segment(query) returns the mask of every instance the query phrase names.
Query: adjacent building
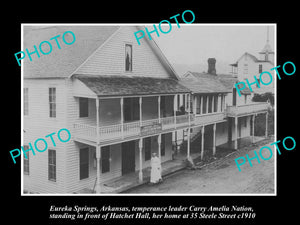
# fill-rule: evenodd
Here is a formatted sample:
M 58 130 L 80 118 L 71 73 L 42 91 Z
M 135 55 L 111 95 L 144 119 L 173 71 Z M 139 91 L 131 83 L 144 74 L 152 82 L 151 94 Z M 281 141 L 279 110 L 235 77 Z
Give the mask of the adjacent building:
M 258 53 L 260 57 L 257 57 L 250 53 L 246 52 L 235 62 L 229 65 L 232 67 L 231 74 L 241 81 L 248 79 L 250 83 L 255 82 L 253 76 L 256 76 L 259 84 L 255 84 L 251 86 L 254 93 L 262 94 L 268 92 L 274 93 L 275 81 L 274 71 L 269 70 L 276 66 L 274 65 L 275 59 L 275 54 L 269 42 L 269 38 L 268 37 L 266 43 L 262 50 Z M 268 85 L 263 85 L 259 79 L 259 75 L 265 71 L 270 72 L 273 76 L 273 81 Z M 262 81 L 265 83 L 269 83 L 270 79 L 268 76 L 263 76 L 264 80 Z

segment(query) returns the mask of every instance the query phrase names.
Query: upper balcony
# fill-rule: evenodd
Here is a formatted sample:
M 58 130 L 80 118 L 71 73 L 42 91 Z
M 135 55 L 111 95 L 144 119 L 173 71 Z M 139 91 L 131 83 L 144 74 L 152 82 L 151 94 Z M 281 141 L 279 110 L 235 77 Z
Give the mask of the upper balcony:
M 227 106 L 226 113 L 227 116 L 229 117 L 244 116 L 258 113 L 262 113 L 267 112 L 270 105 L 269 103 L 265 102 L 254 102 L 249 104 L 236 106 Z
M 185 115 L 173 116 L 148 120 L 127 122 L 120 124 L 111 125 L 107 126 L 98 126 L 99 137 L 99 141 L 103 143 L 108 142 L 119 140 L 122 140 L 130 138 L 137 138 L 145 136 L 153 135 L 158 134 L 162 132 L 174 130 L 178 128 L 185 128 L 189 127 L 189 124 L 194 121 L 193 115 Z M 97 142 L 97 127 L 82 123 L 75 123 L 73 129 L 75 139 L 79 140 L 85 140 L 93 142 Z

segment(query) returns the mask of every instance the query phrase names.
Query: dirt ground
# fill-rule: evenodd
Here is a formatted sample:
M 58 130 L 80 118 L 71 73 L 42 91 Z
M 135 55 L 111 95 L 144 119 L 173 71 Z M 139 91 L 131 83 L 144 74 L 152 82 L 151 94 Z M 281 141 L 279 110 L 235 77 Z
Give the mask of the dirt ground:
M 270 147 L 273 151 L 273 156 L 268 160 L 261 159 L 259 164 L 256 158 L 251 161 L 253 165 L 251 168 L 247 160 L 244 165 L 241 165 L 241 171 L 239 171 L 235 162 L 235 159 L 239 157 L 246 157 L 247 153 L 251 159 L 254 155 L 254 149 L 259 155 L 259 149 L 264 146 L 270 146 L 270 143 L 274 142 L 272 137 L 259 142 L 250 146 L 245 147 L 211 163 L 196 170 L 185 169 L 174 174 L 165 177 L 163 183 L 152 185 L 146 184 L 126 191 L 126 193 L 169 193 L 174 194 L 178 193 L 217 194 L 274 194 L 275 189 L 274 182 L 274 158 L 276 153 L 273 146 Z M 270 156 L 270 152 L 266 149 L 263 149 L 262 154 L 266 159 Z

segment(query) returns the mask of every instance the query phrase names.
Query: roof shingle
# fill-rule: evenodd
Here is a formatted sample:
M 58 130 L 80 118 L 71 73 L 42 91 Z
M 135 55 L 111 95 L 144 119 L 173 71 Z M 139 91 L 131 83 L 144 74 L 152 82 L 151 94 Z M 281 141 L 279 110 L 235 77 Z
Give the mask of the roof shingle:
M 23 52 L 27 47 L 29 52 L 34 52 L 34 45 L 38 48 L 40 43 L 44 41 L 49 41 L 52 45 L 52 52 L 47 55 L 40 54 L 40 59 L 36 54 L 32 54 L 32 62 L 27 57 L 23 60 L 24 70 L 24 78 L 37 78 L 46 77 L 50 78 L 59 77 L 68 77 L 99 47 L 120 27 L 118 26 L 52 26 L 34 26 L 24 25 L 24 43 Z M 62 42 L 62 34 L 67 31 L 71 31 L 75 34 L 76 40 L 72 45 L 67 45 Z M 61 49 L 58 49 L 57 45 L 54 40 L 49 39 L 57 35 L 61 35 L 58 39 Z
M 138 95 L 165 94 L 189 93 L 191 91 L 183 86 L 177 81 L 173 79 L 165 79 L 146 77 L 136 77 L 114 76 L 99 76 L 91 75 L 93 76 L 81 75 L 75 74 L 74 77 L 82 82 L 89 88 L 98 96 L 115 96 Z

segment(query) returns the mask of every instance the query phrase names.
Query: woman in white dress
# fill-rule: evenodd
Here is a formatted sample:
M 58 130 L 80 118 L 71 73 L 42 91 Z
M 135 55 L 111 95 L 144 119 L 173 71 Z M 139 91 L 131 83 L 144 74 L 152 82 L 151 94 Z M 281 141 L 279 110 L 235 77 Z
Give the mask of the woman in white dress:
M 161 172 L 161 163 L 160 159 L 157 155 L 156 153 L 152 153 L 151 164 L 151 170 L 150 179 L 150 183 L 154 184 L 162 181 Z

